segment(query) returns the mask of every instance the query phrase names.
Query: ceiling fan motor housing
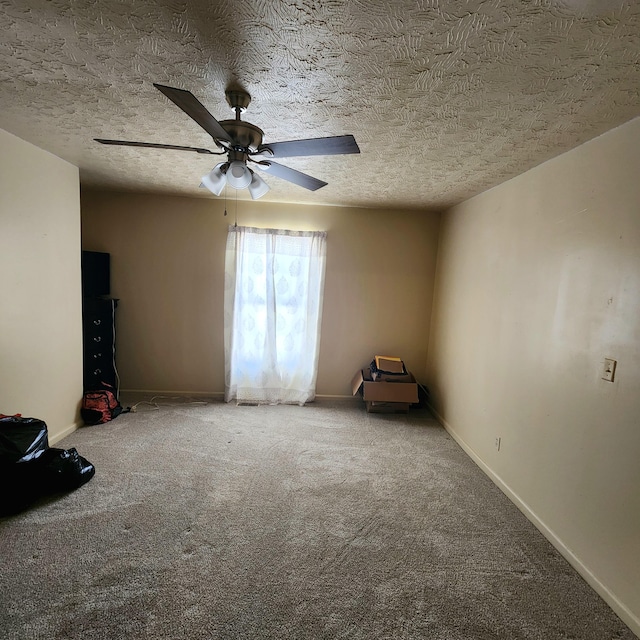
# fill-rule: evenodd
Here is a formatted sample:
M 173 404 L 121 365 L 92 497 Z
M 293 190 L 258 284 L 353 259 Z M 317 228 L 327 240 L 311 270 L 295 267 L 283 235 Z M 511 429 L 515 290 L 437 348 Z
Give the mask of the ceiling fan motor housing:
M 227 133 L 233 142 L 228 148 L 247 153 L 255 153 L 258 147 L 262 144 L 263 132 L 260 128 L 250 123 L 241 121 L 240 116 L 247 108 L 250 103 L 251 99 L 250 95 L 244 91 L 240 90 L 227 90 L 225 93 L 227 101 L 230 106 L 234 111 L 236 116 L 234 120 L 228 120 L 220 121 L 220 124 Z
M 262 144 L 263 132 L 260 128 L 250 123 L 238 120 L 224 120 L 219 123 L 229 135 L 233 142 L 231 146 L 232 149 L 255 153 L 260 145 Z

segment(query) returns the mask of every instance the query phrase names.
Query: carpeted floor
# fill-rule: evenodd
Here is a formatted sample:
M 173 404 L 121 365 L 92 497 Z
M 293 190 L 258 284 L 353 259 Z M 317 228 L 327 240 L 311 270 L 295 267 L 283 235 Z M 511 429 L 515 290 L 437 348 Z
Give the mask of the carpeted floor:
M 298 639 L 561 640 L 633 640 L 634 635 L 423 409 L 395 415 L 367 414 L 357 402 L 320 400 L 310 406 L 234 406 L 215 401 L 205 404 L 163 406 L 153 412 L 148 404 L 105 425 L 82 428 L 55 446 L 74 447 L 97 467 L 95 478 L 76 491 L 41 503 L 19 515 L 0 519 L 0 637 L 18 640 L 169 639 Z

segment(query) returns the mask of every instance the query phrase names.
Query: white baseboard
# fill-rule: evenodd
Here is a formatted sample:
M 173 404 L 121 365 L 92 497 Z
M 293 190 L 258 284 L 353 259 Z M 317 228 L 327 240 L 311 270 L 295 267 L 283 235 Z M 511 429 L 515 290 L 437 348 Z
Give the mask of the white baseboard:
M 181 391 L 167 390 L 154 390 L 132 389 L 120 389 L 120 395 L 152 396 L 156 396 L 160 397 L 164 396 L 187 397 L 209 397 L 214 398 L 224 397 L 224 392 Z M 360 400 L 361 398 L 350 395 L 316 394 L 316 398 L 323 399 L 331 399 Z
M 74 423 L 55 435 L 49 438 L 49 445 L 51 446 L 55 444 L 63 439 L 75 431 L 82 426 L 82 422 L 74 422 Z
M 189 397 L 216 398 L 224 396 L 224 392 L 214 392 L 210 391 L 204 392 L 200 391 L 170 390 L 159 390 L 137 389 L 120 389 L 119 394 L 148 396 L 165 397 L 169 396 L 180 397 Z
M 468 455 L 547 539 L 632 631 L 640 639 L 640 619 L 623 604 L 591 571 L 565 544 L 554 532 L 550 527 L 546 525 L 517 493 L 513 491 L 505 481 L 489 467 L 444 418 L 437 412 L 433 406 L 429 405 L 429 409 L 440 423 Z

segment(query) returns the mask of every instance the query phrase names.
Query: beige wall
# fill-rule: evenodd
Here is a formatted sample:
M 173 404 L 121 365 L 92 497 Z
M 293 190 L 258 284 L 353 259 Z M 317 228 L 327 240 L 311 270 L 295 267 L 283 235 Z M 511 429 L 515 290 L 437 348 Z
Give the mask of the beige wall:
M 82 396 L 82 357 L 79 181 L 77 168 L 0 129 L 0 372 L 0 412 L 40 418 L 48 424 L 50 444 L 60 439 L 79 425 L 79 407 Z
M 236 200 L 228 202 L 229 217 L 223 215 L 225 201 L 213 198 L 186 198 L 92 191 L 82 191 L 83 248 L 112 254 L 112 294 L 120 299 L 117 315 L 117 361 L 123 389 L 133 390 L 220 393 L 224 392 L 223 313 L 224 256 L 228 225 L 234 223 Z M 264 202 L 239 201 L 237 205 L 238 225 L 327 231 L 327 266 L 317 390 L 318 395 L 348 395 L 351 376 L 377 353 L 400 355 L 414 372 L 425 368 L 434 275 L 439 215 L 430 213 L 281 205 Z
M 555 543 L 637 634 L 640 630 L 640 181 L 640 119 L 635 120 L 458 206 L 443 215 L 426 380 L 434 395 L 434 406 L 460 443 Z M 605 356 L 619 361 L 614 383 L 600 379 Z M 502 438 L 499 452 L 495 446 L 495 438 Z

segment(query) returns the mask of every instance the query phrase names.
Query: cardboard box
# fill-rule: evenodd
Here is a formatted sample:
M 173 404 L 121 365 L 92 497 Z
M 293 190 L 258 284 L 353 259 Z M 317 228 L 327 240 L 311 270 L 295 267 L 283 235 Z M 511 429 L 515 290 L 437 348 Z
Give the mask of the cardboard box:
M 407 413 L 410 407 L 410 403 L 386 402 L 365 402 L 366 406 L 367 412 L 384 413 Z
M 400 374 L 407 373 L 403 362 L 400 358 L 393 356 L 382 356 L 376 355 L 374 358 L 375 366 L 383 372 L 394 374 Z
M 360 394 L 367 405 L 367 411 L 372 412 L 408 411 L 410 404 L 418 403 L 418 386 L 412 375 L 408 373 L 410 381 L 380 380 L 373 381 L 369 368 L 357 371 L 352 380 L 352 395 Z
M 373 381 L 400 382 L 415 382 L 415 379 L 411 373 L 407 371 L 406 373 L 402 374 L 392 374 L 382 373 L 379 371 L 371 374 Z
M 370 367 L 372 379 L 375 381 L 414 382 L 413 376 L 407 371 L 403 361 L 398 357 L 382 356 L 376 355 Z

